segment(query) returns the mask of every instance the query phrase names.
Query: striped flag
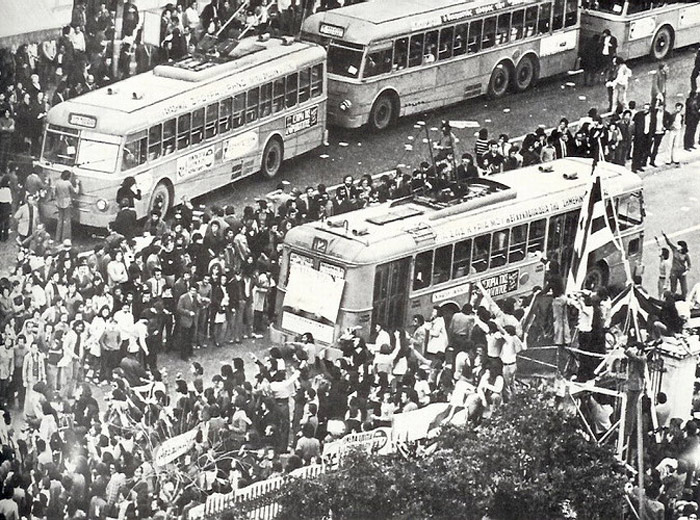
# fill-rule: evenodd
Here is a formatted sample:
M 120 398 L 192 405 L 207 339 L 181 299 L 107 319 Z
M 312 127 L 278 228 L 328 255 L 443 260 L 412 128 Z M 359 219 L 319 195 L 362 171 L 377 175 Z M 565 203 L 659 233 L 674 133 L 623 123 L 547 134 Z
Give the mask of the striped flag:
M 593 173 L 592 178 L 592 183 L 584 199 L 575 236 L 573 257 L 567 280 L 566 291 L 568 293 L 582 289 L 588 269 L 589 257 L 592 252 L 610 243 L 618 245 L 608 222 L 602 188 L 600 175 Z
M 624 329 L 629 329 L 635 323 L 633 318 L 636 314 L 636 321 L 640 329 L 647 329 L 650 316 L 659 316 L 661 305 L 652 299 L 646 291 L 641 287 L 630 284 L 620 293 L 615 298 L 612 302 L 609 315 L 610 323 L 610 327 L 617 325 Z

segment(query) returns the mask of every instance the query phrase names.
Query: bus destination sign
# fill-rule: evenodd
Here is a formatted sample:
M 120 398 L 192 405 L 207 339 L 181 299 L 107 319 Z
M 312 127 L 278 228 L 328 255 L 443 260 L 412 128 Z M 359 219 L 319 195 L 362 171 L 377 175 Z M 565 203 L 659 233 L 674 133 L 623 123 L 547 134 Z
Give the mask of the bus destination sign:
M 341 38 L 344 36 L 345 28 L 339 26 L 323 23 L 319 26 L 319 33 L 328 36 L 336 38 Z
M 290 135 L 312 127 L 318 125 L 318 105 L 303 110 L 292 115 L 286 116 L 285 121 L 285 135 Z
M 69 113 L 69 124 L 76 126 L 93 129 L 96 128 L 97 118 L 93 116 L 74 113 Z

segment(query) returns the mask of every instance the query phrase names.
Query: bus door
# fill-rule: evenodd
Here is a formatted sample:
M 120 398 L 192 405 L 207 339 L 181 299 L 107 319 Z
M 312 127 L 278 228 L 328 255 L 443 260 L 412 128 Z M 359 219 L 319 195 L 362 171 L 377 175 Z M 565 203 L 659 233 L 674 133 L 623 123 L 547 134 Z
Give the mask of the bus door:
M 380 323 L 387 330 L 403 328 L 405 324 L 405 312 L 409 286 L 408 279 L 410 257 L 376 266 L 375 275 L 372 321 L 372 331 L 376 323 Z
M 578 209 L 569 212 L 551 217 L 549 223 L 549 227 L 547 241 L 547 254 L 546 256 L 549 261 L 556 260 L 560 267 L 560 273 L 564 273 L 568 272 L 572 257 L 580 210 Z

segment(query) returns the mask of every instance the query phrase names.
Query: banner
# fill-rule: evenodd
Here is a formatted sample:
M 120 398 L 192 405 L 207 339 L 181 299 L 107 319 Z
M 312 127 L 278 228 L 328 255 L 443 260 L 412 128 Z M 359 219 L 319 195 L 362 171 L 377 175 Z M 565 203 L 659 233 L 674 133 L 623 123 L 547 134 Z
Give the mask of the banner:
M 391 432 L 393 442 L 412 442 L 424 439 L 428 437 L 429 432 L 439 425 L 442 420 L 447 417 L 449 407 L 448 403 L 434 403 L 425 407 L 412 411 L 393 415 Z
M 189 451 L 193 447 L 196 436 L 199 431 L 198 426 L 192 430 L 174 437 L 168 439 L 155 449 L 154 454 L 154 465 L 160 467 L 168 464 Z
M 322 457 L 324 465 L 329 469 L 336 469 L 345 455 L 351 450 L 355 448 L 359 448 L 364 450 L 369 453 L 374 453 L 382 455 L 391 453 L 394 450 L 390 441 L 391 435 L 391 429 L 386 427 L 381 427 L 367 432 L 349 434 L 336 441 L 326 443 L 323 450 Z

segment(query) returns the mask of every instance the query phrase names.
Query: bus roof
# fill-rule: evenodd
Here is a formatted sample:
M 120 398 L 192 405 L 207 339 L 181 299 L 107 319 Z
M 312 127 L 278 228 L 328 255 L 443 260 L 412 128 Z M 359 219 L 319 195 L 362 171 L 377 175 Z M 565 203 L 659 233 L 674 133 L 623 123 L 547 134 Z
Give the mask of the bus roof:
M 381 263 L 410 255 L 423 247 L 433 247 L 526 222 L 579 207 L 590 181 L 591 159 L 566 158 L 548 163 L 553 171 L 540 171 L 536 165 L 488 177 L 475 182 L 475 188 L 486 186 L 491 188 L 484 196 L 453 205 L 427 204 L 416 198 L 406 203 L 390 202 L 332 217 L 324 223 L 318 222 L 310 223 L 291 229 L 284 240 L 293 250 L 301 252 L 307 251 L 351 265 Z M 640 190 L 643 183 L 638 176 L 623 167 L 601 162 L 598 167 L 605 191 L 611 195 Z M 573 173 L 577 178 L 568 179 Z
M 360 3 L 311 15 L 304 23 L 304 32 L 320 35 L 353 43 L 366 44 L 417 30 L 440 26 L 451 22 L 455 22 L 472 16 L 484 14 L 511 6 L 533 3 L 540 0 L 372 0 L 371 5 Z
M 243 40 L 231 53 L 229 58 L 214 60 L 192 57 L 188 57 L 172 64 L 160 65 L 151 71 L 137 75 L 58 104 L 48 112 L 47 123 L 78 129 L 87 129 L 106 134 L 123 135 L 145 128 L 168 117 L 198 107 L 298 70 L 301 66 L 325 60 L 325 51 L 321 47 L 307 42 L 291 41 L 275 38 L 264 41 L 252 37 Z M 136 113 L 139 117 L 124 117 Z

